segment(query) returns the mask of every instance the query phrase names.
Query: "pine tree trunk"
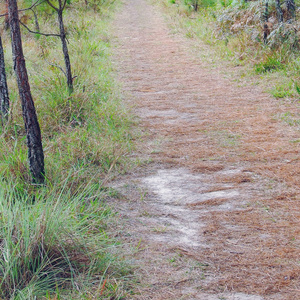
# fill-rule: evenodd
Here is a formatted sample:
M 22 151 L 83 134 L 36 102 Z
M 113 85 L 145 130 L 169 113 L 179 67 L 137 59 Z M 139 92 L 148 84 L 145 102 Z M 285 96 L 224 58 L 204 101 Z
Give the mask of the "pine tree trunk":
M 275 4 L 276 4 L 277 15 L 278 21 L 279 23 L 283 23 L 283 12 L 281 6 L 280 0 L 276 0 Z
M 67 44 L 66 37 L 63 20 L 63 12 L 61 2 L 60 5 L 60 9 L 57 11 L 58 15 L 58 19 L 60 30 L 60 35 L 64 57 L 66 69 L 67 85 L 68 85 L 69 93 L 70 95 L 73 91 L 73 80 L 71 71 L 71 67 L 69 54 Z
M 265 10 L 263 15 L 264 23 L 264 32 L 263 39 L 265 44 L 267 44 L 267 38 L 269 34 L 268 19 L 269 19 L 268 0 L 266 0 L 265 5 Z
M 294 19 L 295 17 L 295 12 L 296 8 L 295 5 L 295 1 L 293 0 L 286 0 L 286 5 L 289 19 Z
M 40 184 L 44 183 L 44 155 L 42 145 L 40 129 L 31 93 L 25 61 L 23 52 L 18 13 L 17 0 L 8 0 L 9 21 L 10 23 L 12 47 L 15 74 L 16 74 L 24 121 L 27 139 L 29 166 L 33 178 L 33 182 Z
M 8 91 L 6 75 L 4 58 L 4 54 L 1 36 L 0 37 L 0 106 L 1 120 L 3 124 L 6 118 L 7 119 L 8 114 L 9 110 L 9 95 Z

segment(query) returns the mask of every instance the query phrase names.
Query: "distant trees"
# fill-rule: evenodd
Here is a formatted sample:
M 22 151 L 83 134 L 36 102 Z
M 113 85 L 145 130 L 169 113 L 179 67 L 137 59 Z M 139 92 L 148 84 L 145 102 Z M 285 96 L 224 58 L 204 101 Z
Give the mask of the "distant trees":
M 44 2 L 42 1 L 38 1 L 34 2 L 30 8 L 34 14 L 36 31 L 33 31 L 21 21 L 20 22 L 28 31 L 32 33 L 37 34 L 44 36 L 48 36 L 59 37 L 61 40 L 65 64 L 65 70 L 61 69 L 66 77 L 69 94 L 73 93 L 73 79 L 71 70 L 71 66 L 69 53 L 67 43 L 66 33 L 63 18 L 63 12 L 67 4 L 67 0 L 57 0 L 59 6 L 55 6 L 50 0 L 44 0 L 52 9 L 54 9 L 57 14 L 58 21 L 59 25 L 59 34 L 51 33 L 44 33 L 40 32 L 39 22 L 36 14 L 33 8 L 38 5 Z
M 281 0 L 276 0 L 275 2 L 277 14 L 277 18 L 279 23 L 283 23 L 284 21 L 284 16 L 287 22 L 289 20 L 295 18 L 295 11 L 296 9 L 294 0 L 286 0 L 283 2 L 279 1 Z M 282 5 L 285 4 L 285 14 L 282 8 Z
M 295 18 L 295 10 L 296 12 L 295 1 L 293 0 L 288 0 L 284 1 L 286 2 L 287 11 L 289 15 L 289 18 Z
M 280 0 L 276 0 L 275 2 L 276 4 L 276 8 L 277 12 L 278 22 L 281 23 L 283 22 L 283 12 L 281 6 Z
M 285 23 L 292 23 L 295 18 L 295 14 L 296 10 L 295 1 L 293 0 L 286 0 L 282 2 L 279 0 L 275 0 L 275 8 L 276 10 L 277 20 L 279 27 Z M 270 14 L 269 9 L 269 0 L 265 0 L 265 6 L 263 14 L 264 28 L 264 33 L 263 38 L 265 45 L 267 42 L 267 40 L 273 26 L 273 24 L 268 23 Z M 284 5 L 284 10 L 283 8 Z
M 61 40 L 64 57 L 66 70 L 65 69 L 65 74 L 67 79 L 67 83 L 70 95 L 73 91 L 73 79 L 71 69 L 70 59 L 67 44 L 65 29 L 63 19 L 63 11 L 65 8 L 67 1 L 68 0 L 57 0 L 58 2 L 58 7 L 54 6 L 50 1 L 51 0 L 46 0 L 46 1 L 57 13 L 58 20 L 59 24 L 60 38 Z

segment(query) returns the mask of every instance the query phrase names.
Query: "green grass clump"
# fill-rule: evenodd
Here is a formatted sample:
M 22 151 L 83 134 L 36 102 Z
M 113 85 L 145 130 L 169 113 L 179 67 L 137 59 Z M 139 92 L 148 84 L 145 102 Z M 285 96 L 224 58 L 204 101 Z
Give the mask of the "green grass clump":
M 57 294 L 59 290 L 76 290 L 78 295 L 84 295 L 87 288 L 96 293 L 105 278 L 110 279 L 113 269 L 116 276 L 122 274 L 123 270 L 119 269 L 118 274 L 116 265 L 113 258 L 110 254 L 113 243 L 108 239 L 106 231 L 108 216 L 113 213 L 102 202 L 101 192 L 95 184 L 86 186 L 74 196 L 67 188 L 67 183 L 58 196 L 56 189 L 51 191 L 47 188 L 39 189 L 34 198 L 30 195 L 25 195 L 11 184 L 7 184 L 5 189 L 2 181 L 2 187 L 0 191 L 0 238 L 1 244 L 0 267 L 0 298 L 5 299 L 40 299 L 47 294 Z M 116 292 L 107 290 L 106 294 L 115 295 L 120 291 Z M 72 299 L 83 299 L 75 296 Z M 61 299 L 71 299 L 66 296 Z
M 278 84 L 271 89 L 270 92 L 275 98 L 282 98 L 293 97 L 297 96 L 295 94 L 294 84 L 293 86 L 292 82 L 288 82 L 284 84 Z

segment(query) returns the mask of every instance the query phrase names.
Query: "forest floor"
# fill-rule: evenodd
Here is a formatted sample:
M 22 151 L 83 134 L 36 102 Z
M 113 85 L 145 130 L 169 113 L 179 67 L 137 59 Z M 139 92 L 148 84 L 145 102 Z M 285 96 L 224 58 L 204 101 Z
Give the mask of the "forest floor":
M 298 124 L 293 118 L 299 111 L 299 107 L 290 101 L 275 100 L 249 79 L 237 78 L 235 68 L 222 63 L 211 65 L 201 54 L 210 50 L 199 41 L 190 41 L 182 35 L 173 33 L 159 8 L 143 0 L 126 0 L 115 19 L 116 39 L 114 43 L 114 60 L 119 78 L 123 85 L 125 100 L 132 106 L 142 132 L 134 157 L 144 163 L 110 184 L 120 193 L 118 199 L 110 199 L 120 214 L 120 221 L 115 230 L 125 244 L 126 257 L 133 266 L 138 283 L 130 299 L 201 299 L 205 300 L 222 299 L 248 300 L 271 299 L 300 299 L 300 275 L 299 252 L 300 216 L 299 189 L 300 175 L 299 152 L 300 141 Z

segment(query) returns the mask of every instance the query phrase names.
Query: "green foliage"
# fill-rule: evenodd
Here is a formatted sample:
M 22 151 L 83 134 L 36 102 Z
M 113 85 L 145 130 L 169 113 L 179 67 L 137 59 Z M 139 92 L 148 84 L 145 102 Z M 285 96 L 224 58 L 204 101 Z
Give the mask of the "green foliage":
M 298 94 L 299 96 L 300 94 L 300 86 L 296 83 L 295 82 L 295 87 L 296 91 Z
M 215 6 L 216 2 L 215 0 L 183 0 L 183 4 L 189 7 L 193 10 L 201 8 L 211 7 Z
M 214 0 L 201 0 L 200 3 L 200 7 L 209 8 L 209 7 L 213 7 L 218 3 Z
M 221 6 L 226 8 L 227 7 L 232 5 L 233 1 L 234 0 L 220 0 L 220 2 Z
M 284 66 L 283 64 L 277 56 L 277 55 L 272 54 L 274 55 L 268 56 L 266 56 L 264 60 L 259 63 L 255 65 L 255 69 L 256 73 L 262 73 L 279 70 L 284 68 Z
M 108 209 L 101 204 L 99 198 L 95 197 L 95 191 L 92 185 L 85 188 L 74 197 L 65 190 L 61 190 L 58 196 L 56 190 L 40 189 L 35 195 L 34 199 L 19 192 L 11 183 L 1 182 L 0 203 L 0 238 L 2 245 L 0 260 L 0 294 L 2 299 L 32 299 L 43 295 L 47 292 L 55 292 L 58 286 L 80 284 L 78 276 L 82 273 L 97 274 L 105 272 L 111 260 L 107 254 L 108 241 L 104 231 L 106 215 L 110 213 Z
M 114 193 L 103 186 L 114 174 L 126 170 L 128 163 L 125 154 L 132 149 L 132 122 L 126 107 L 122 104 L 117 85 L 112 75 L 112 68 L 109 58 L 110 53 L 109 34 L 107 26 L 111 5 L 100 7 L 95 0 L 96 9 L 74 0 L 65 12 L 65 21 L 70 49 L 71 62 L 74 73 L 74 92 L 70 97 L 66 87 L 66 78 L 61 69 L 64 65 L 59 37 L 42 37 L 38 38 L 22 29 L 23 43 L 29 78 L 42 133 L 45 155 L 46 177 L 47 185 L 39 188 L 31 184 L 27 161 L 27 151 L 23 120 L 13 70 L 8 33 L 4 31 L 3 38 L 7 50 L 5 54 L 11 101 L 11 113 L 7 125 L 0 131 L 0 239 L 1 243 L 0 268 L 0 298 L 5 299 L 67 299 L 88 299 L 99 296 L 104 280 L 108 279 L 103 297 L 119 299 L 125 293 L 122 286 L 128 270 L 120 264 L 113 254 L 116 250 L 113 242 L 106 231 L 107 222 L 112 222 L 113 213 L 102 203 L 105 197 Z M 41 19 L 40 26 L 42 32 L 57 32 L 56 16 L 46 7 L 38 6 L 37 11 Z M 26 21 L 29 27 L 34 27 L 34 19 L 30 17 Z M 100 9 L 102 17 L 98 18 Z
M 190 9 L 184 8 L 191 2 L 184 0 L 176 9 L 169 5 L 169 10 L 172 10 L 172 14 L 182 15 L 177 21 L 177 25 L 182 28 L 185 32 L 186 37 L 193 38 L 199 38 L 208 44 L 214 46 L 218 56 L 231 61 L 236 65 L 243 65 L 247 64 L 254 69 L 255 74 L 261 74 L 262 78 L 272 76 L 274 82 L 278 82 L 275 87 L 268 91 L 277 98 L 293 97 L 291 98 L 299 97 L 300 92 L 299 83 L 300 62 L 299 61 L 299 36 L 300 28 L 299 17 L 298 15 L 300 10 L 296 9 L 296 19 L 289 19 L 286 13 L 284 15 L 284 24 L 278 23 L 275 1 L 269 1 L 268 10 L 268 23 L 266 28 L 264 23 L 266 15 L 265 1 L 250 1 L 246 2 L 242 0 L 224 1 L 224 0 L 208 2 L 203 6 L 199 0 L 199 14 Z M 286 4 L 282 3 L 283 12 Z M 264 33 L 268 34 L 264 40 Z M 296 6 L 300 3 L 296 2 Z M 189 16 L 193 14 L 191 18 Z
M 57 54 L 61 52 L 60 39 L 54 37 L 35 39 L 30 33 L 23 31 L 24 50 L 26 54 L 28 70 L 30 74 L 30 81 L 42 133 L 45 152 L 45 161 L 47 181 L 58 186 L 72 169 L 76 175 L 80 174 L 78 181 L 92 177 L 95 182 L 99 182 L 108 176 L 107 172 L 121 172 L 126 168 L 127 160 L 123 154 L 130 150 L 132 144 L 131 121 L 126 108 L 121 102 L 121 98 L 118 93 L 116 84 L 111 74 L 111 66 L 108 59 L 110 51 L 109 38 L 106 26 L 107 18 L 99 19 L 97 14 L 88 8 L 79 6 L 66 11 L 65 18 L 69 41 L 71 62 L 74 73 L 74 92 L 70 97 L 66 88 L 66 78 L 59 66 L 64 66 L 63 56 Z M 0 154 L 0 175 L 8 178 L 12 177 L 22 186 L 30 186 L 30 178 L 27 167 L 26 142 L 24 135 L 22 115 L 17 96 L 12 94 L 12 117 L 0 137 L 0 144 L 3 148 Z M 55 31 L 57 19 L 48 17 L 40 31 Z M 15 90 L 13 74 L 9 78 L 10 90 Z

